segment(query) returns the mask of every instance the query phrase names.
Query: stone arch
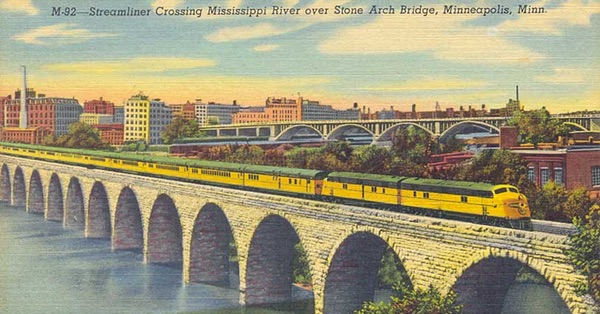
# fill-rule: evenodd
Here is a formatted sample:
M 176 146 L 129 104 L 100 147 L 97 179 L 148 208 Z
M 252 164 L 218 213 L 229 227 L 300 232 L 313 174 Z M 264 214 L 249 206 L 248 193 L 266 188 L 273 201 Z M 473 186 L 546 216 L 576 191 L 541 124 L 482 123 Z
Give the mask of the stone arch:
M 390 245 L 380 237 L 370 232 L 360 231 L 350 235 L 340 243 L 330 261 L 329 267 L 325 281 L 323 309 L 324 313 L 351 313 L 355 310 L 359 309 L 365 301 L 373 300 L 377 282 L 377 276 L 382 257 L 385 251 Z
M 111 238 L 111 231 L 110 208 L 106 190 L 104 186 L 100 181 L 95 181 L 89 196 L 87 216 L 85 221 L 86 225 L 86 237 L 95 238 Z
M 478 128 L 482 130 L 488 131 L 492 134 L 497 134 L 499 137 L 499 132 L 500 132 L 499 128 L 493 125 L 487 123 L 476 121 L 462 121 L 452 126 L 445 131 L 440 135 L 439 141 L 442 143 L 446 143 L 450 138 L 454 137 L 460 133 L 468 128 Z
M 177 266 L 181 265 L 183 259 L 182 240 L 182 227 L 177 209 L 171 197 L 165 194 L 162 194 L 158 196 L 153 205 L 149 221 L 147 241 L 146 261 L 150 263 L 159 263 L 172 264 Z
M 377 139 L 377 142 L 381 142 L 392 141 L 392 138 L 398 129 L 403 128 L 414 127 L 422 130 L 428 133 L 433 137 L 436 135 L 431 131 L 423 126 L 413 122 L 400 122 L 402 123 L 395 124 L 383 131 Z
M 363 126 L 358 124 L 344 124 L 346 125 L 341 125 L 333 129 L 327 136 L 327 140 L 346 140 L 350 137 L 348 132 L 359 132 L 354 135 L 361 135 L 365 137 L 370 137 L 372 142 L 374 140 L 375 136 L 370 130 Z
M 24 207 L 26 206 L 26 185 L 23 170 L 18 165 L 15 170 L 13 184 L 14 184 L 13 191 L 13 206 Z
M 1 172 L 0 187 L 1 185 L 0 195 L 0 199 L 1 201 L 5 201 L 10 203 L 11 199 L 12 189 L 11 182 L 10 171 L 7 165 L 3 163 L 2 168 L 0 174 Z
M 64 215 L 64 206 L 62 185 L 58 176 L 56 173 L 53 173 L 50 178 L 48 189 L 48 203 L 46 215 L 46 220 L 59 221 L 63 221 Z
M 142 250 L 144 243 L 144 237 L 141 211 L 138 200 L 134 191 L 128 187 L 124 187 L 120 192 L 117 203 L 114 220 L 114 234 L 112 240 L 112 244 L 113 250 Z
M 45 206 L 44 201 L 44 195 L 43 188 L 39 172 L 37 170 L 33 170 L 30 180 L 28 200 L 27 208 L 28 212 L 39 214 L 43 214 Z
M 279 215 L 269 215 L 262 220 L 255 230 L 249 248 L 245 271 L 245 293 L 244 304 L 253 305 L 286 302 L 290 301 L 292 297 L 292 265 L 294 245 L 299 242 L 299 236 L 289 221 Z
M 84 199 L 82 189 L 80 182 L 76 177 L 72 177 L 70 181 L 68 186 L 66 204 L 64 214 L 64 218 L 63 222 L 65 227 L 74 227 L 78 229 L 84 229 L 85 225 L 85 218 Z
M 567 308 L 567 301 L 558 292 L 557 287 L 552 284 L 547 272 L 541 271 L 528 264 L 526 258 L 514 258 L 498 254 L 496 255 L 492 254 L 478 260 L 463 270 L 452 285 L 452 290 L 457 294 L 459 302 L 463 304 L 463 313 L 467 314 L 472 313 L 491 313 L 489 314 L 501 313 L 508 290 L 510 286 L 515 280 L 519 271 L 524 267 L 536 273 L 545 279 L 548 285 L 554 286 L 554 290 L 564 303 L 564 307 Z
M 233 236 L 230 224 L 222 209 L 214 203 L 208 203 L 202 207 L 196 218 L 192 233 L 192 237 L 190 247 L 190 272 L 189 282 L 199 282 L 216 285 L 226 286 L 230 286 L 230 264 L 229 260 L 230 252 L 230 243 L 233 239 Z
M 275 141 L 286 141 L 291 140 L 295 137 L 298 136 L 314 138 L 316 137 L 321 138 L 325 136 L 315 128 L 308 125 L 301 124 L 303 125 L 297 125 L 291 126 L 282 131 L 275 139 Z

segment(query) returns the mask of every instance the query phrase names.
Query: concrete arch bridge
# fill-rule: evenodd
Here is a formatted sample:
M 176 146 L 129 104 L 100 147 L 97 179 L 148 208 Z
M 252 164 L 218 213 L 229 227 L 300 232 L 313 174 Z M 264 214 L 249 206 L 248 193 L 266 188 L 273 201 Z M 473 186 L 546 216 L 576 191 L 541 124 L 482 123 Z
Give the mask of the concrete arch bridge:
M 239 260 L 239 298 L 241 304 L 250 305 L 274 303 L 291 300 L 291 265 L 293 246 L 299 242 L 305 250 L 311 268 L 315 313 L 350 313 L 364 302 L 373 298 L 380 259 L 386 249 L 391 248 L 398 257 L 415 287 L 427 288 L 431 284 L 445 294 L 453 288 L 465 306 L 465 313 L 490 313 L 490 304 L 501 304 L 512 281 L 521 267 L 526 267 L 544 277 L 572 313 L 590 313 L 593 305 L 576 295 L 572 283 L 583 278 L 575 273 L 562 252 L 568 244 L 564 236 L 543 233 L 512 230 L 299 199 L 99 170 L 0 155 L 1 176 L 0 185 L 0 199 L 25 208 L 28 212 L 41 214 L 48 220 L 61 221 L 67 228 L 80 228 L 84 237 L 111 239 L 113 249 L 142 249 L 146 263 L 181 263 L 185 283 L 227 284 L 229 276 L 229 242 L 235 242 Z

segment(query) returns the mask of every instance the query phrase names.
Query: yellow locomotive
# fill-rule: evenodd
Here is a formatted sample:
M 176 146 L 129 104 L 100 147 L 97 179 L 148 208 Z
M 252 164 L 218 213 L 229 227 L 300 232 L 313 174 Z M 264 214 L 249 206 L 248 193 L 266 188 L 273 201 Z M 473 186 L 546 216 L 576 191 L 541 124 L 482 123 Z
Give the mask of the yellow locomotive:
M 346 172 L 335 172 L 279 167 L 263 166 L 166 157 L 146 156 L 127 153 L 118 153 L 49 147 L 10 143 L 0 143 L 0 153 L 10 155 L 130 172 L 235 188 L 255 190 L 321 200 L 364 205 L 373 207 L 418 214 L 457 219 L 524 230 L 531 230 L 531 216 L 526 197 L 520 193 L 516 187 L 507 185 L 417 178 Z

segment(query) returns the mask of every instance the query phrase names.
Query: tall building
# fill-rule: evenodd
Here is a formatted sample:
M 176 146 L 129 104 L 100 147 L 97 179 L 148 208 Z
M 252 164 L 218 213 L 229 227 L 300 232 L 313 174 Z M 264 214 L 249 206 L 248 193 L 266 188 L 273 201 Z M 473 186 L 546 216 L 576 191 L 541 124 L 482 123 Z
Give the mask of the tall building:
M 80 116 L 80 122 L 82 122 L 90 125 L 101 124 L 112 124 L 113 122 L 113 115 L 109 114 L 84 113 L 83 112 Z
M 172 109 L 167 106 L 160 99 L 149 100 L 148 97 L 141 94 L 130 97 L 125 105 L 124 110 L 125 114 L 124 125 L 124 142 L 133 142 L 141 140 L 149 144 L 161 144 L 162 140 L 160 136 L 164 128 L 171 123 L 173 116 Z
M 93 100 L 84 102 L 84 113 L 114 115 L 114 103 L 104 100 L 101 96 L 99 100 Z
M 125 117 L 124 110 L 124 105 L 115 105 L 114 108 L 113 123 L 118 124 L 124 124 Z
M 234 100 L 232 104 L 223 104 L 211 102 L 207 103 L 202 103 L 197 101 L 195 105 L 195 117 L 197 121 L 200 126 L 206 126 L 212 124 L 233 124 L 233 115 L 239 112 L 241 107 Z

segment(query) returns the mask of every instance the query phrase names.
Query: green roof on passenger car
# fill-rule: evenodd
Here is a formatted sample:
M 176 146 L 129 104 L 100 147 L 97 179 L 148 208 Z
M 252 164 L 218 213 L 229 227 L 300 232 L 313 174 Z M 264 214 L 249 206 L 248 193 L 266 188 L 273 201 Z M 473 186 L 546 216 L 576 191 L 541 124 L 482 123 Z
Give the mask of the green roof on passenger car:
M 315 170 L 296 168 L 279 167 L 259 165 L 248 165 L 244 168 L 245 172 L 283 176 L 307 178 L 320 180 L 327 176 L 328 171 Z
M 411 177 L 413 178 L 408 178 L 401 183 L 404 184 L 411 184 L 425 186 L 451 187 L 453 187 L 481 191 L 491 191 L 494 185 L 489 183 L 474 182 L 462 181 L 452 181 L 448 180 L 432 179 L 417 178 Z
M 376 174 L 357 173 L 351 172 L 331 172 L 328 176 L 328 181 L 359 184 L 365 184 L 375 186 L 398 187 L 400 182 L 407 178 L 402 176 L 396 176 Z

